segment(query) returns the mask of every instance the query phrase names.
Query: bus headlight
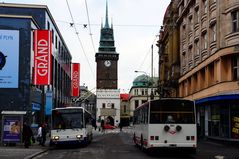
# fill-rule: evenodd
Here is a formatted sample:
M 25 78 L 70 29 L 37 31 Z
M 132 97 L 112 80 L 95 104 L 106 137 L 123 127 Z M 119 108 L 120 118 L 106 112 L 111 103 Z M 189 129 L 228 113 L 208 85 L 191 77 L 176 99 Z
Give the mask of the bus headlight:
M 76 135 L 76 138 L 79 139 L 83 137 L 83 135 Z
M 53 136 L 53 140 L 59 140 L 59 136 Z

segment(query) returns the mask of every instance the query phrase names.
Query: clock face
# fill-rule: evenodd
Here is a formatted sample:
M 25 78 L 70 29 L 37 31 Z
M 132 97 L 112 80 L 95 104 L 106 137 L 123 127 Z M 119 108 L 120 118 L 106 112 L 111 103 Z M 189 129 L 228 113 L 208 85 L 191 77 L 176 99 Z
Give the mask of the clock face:
M 104 65 L 107 67 L 111 66 L 111 61 L 110 60 L 106 60 L 105 62 L 104 60 Z

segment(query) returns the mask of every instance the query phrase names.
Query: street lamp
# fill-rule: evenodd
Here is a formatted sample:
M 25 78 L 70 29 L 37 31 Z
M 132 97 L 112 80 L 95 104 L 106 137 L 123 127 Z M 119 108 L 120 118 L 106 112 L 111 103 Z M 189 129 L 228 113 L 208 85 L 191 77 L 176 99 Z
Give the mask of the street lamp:
M 147 78 L 147 100 L 148 102 L 148 97 L 149 83 L 149 77 L 147 73 L 143 71 L 141 71 L 135 70 L 135 73 L 144 73 Z

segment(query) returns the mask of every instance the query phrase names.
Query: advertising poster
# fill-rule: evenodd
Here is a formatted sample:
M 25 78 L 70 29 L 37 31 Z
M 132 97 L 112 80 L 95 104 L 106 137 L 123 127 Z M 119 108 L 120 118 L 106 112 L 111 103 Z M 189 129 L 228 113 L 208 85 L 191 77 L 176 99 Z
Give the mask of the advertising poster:
M 52 36 L 52 32 L 48 30 L 35 30 L 34 33 L 34 73 L 33 84 L 38 85 L 49 85 L 51 84 L 52 70 L 51 59 L 52 61 L 52 40 L 51 42 Z
M 52 104 L 53 96 L 52 91 L 47 91 L 46 94 L 46 104 L 45 111 L 45 115 L 51 115 L 52 108 Z
M 236 115 L 232 115 L 232 123 L 231 121 L 232 125 L 231 124 L 232 128 L 231 134 L 232 138 L 237 139 L 239 139 L 239 115 L 238 114 Z
M 77 97 L 79 96 L 80 86 L 80 64 L 78 63 L 73 63 L 72 66 L 72 82 L 71 86 L 72 85 L 71 87 L 72 93 L 71 93 L 73 97 Z
M 21 116 L 4 116 L 3 121 L 3 142 L 20 142 L 21 140 Z
M 19 31 L 15 30 L 0 30 L 0 88 L 18 88 L 19 64 Z

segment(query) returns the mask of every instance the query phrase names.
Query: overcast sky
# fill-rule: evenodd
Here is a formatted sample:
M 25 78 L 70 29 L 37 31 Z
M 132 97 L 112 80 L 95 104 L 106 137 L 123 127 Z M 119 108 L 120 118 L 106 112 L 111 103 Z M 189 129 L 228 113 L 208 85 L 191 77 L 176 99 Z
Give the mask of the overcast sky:
M 143 73 L 134 73 L 135 70 L 143 71 L 150 75 L 151 71 L 151 44 L 154 48 L 153 52 L 154 62 L 153 66 L 154 76 L 158 76 L 158 50 L 155 44 L 158 38 L 159 31 L 162 24 L 165 11 L 171 0 L 108 0 L 108 4 L 109 24 L 113 23 L 115 43 L 117 53 L 119 53 L 118 70 L 118 87 L 121 91 L 121 93 L 128 93 L 134 79 Z M 98 52 L 101 23 L 105 21 L 106 0 L 0 0 L 0 2 L 11 3 L 22 3 L 47 5 L 62 34 L 67 46 L 69 49 L 73 58 L 71 61 L 81 63 L 81 68 L 80 85 L 84 85 L 94 92 L 96 85 L 96 72 L 95 51 Z M 75 28 L 70 26 L 72 19 L 66 3 L 68 2 L 80 40 L 78 40 Z M 87 9 L 88 6 L 88 10 L 90 23 L 90 27 L 84 28 L 84 24 L 88 24 Z M 91 30 L 92 36 L 90 36 L 90 28 Z M 82 46 L 80 43 L 81 40 Z

